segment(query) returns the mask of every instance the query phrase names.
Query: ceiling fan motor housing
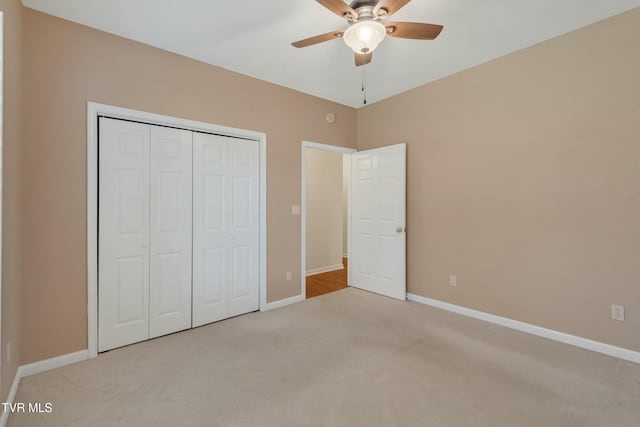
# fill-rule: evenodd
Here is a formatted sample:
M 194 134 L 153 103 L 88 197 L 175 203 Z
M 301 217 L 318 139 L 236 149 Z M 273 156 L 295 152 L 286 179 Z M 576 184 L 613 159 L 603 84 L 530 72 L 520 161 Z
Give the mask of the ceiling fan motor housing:
M 346 13 L 344 17 L 350 21 L 355 22 L 363 20 L 371 20 L 384 18 L 388 13 L 387 9 L 381 8 L 377 11 L 375 9 L 379 1 L 371 1 L 355 0 L 350 5 L 351 9 L 355 12 L 356 16 L 354 16 L 349 12 Z
M 378 15 L 375 10 L 375 2 L 361 2 L 357 2 L 352 8 L 356 15 L 353 20 L 372 19 L 376 19 L 383 16 L 383 14 Z
M 350 7 L 355 10 L 359 8 L 364 6 L 368 6 L 372 8 L 376 6 L 379 2 L 375 0 L 355 0 L 350 3 Z

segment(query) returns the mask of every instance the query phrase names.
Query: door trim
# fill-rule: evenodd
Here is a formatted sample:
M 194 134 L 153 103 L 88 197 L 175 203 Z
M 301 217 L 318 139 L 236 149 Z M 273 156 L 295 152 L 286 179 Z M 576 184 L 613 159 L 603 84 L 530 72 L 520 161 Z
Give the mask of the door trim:
M 335 152 L 343 154 L 351 154 L 358 151 L 353 148 L 323 144 L 306 141 L 302 141 L 301 160 L 302 169 L 301 182 L 301 252 L 301 300 L 306 300 L 306 220 L 306 150 L 310 148 L 320 150 Z M 348 212 L 349 210 L 347 231 L 348 241 L 347 259 L 351 252 L 350 230 L 351 226 L 351 217 L 350 213 L 351 199 L 351 180 L 348 180 L 347 190 L 349 194 L 348 201 Z M 347 272 L 348 277 L 347 282 L 350 283 L 350 268 Z
M 3 234 L 2 230 L 3 216 L 3 206 L 2 202 L 3 198 L 3 182 L 2 177 L 5 169 L 3 155 L 4 150 L 3 145 L 4 125 L 3 121 L 4 117 L 5 102 L 4 97 L 4 36 L 4 15 L 2 11 L 0 11 L 0 356 L 2 353 L 2 349 L 1 340 L 2 336 L 1 332 L 2 321 L 2 290 L 3 286 L 2 261 Z M 0 363 L 0 375 L 2 372 L 2 363 Z M 11 348 L 7 355 L 7 356 L 11 357 Z M 4 357 L 0 357 L 0 360 L 5 361 Z M 4 417 L 4 410 L 2 415 Z
M 267 233 L 266 212 L 266 197 L 267 137 L 265 133 L 234 128 L 208 123 L 179 118 L 92 102 L 87 102 L 87 253 L 87 290 L 88 358 L 95 358 L 98 354 L 98 299 L 97 295 L 98 279 L 98 242 L 97 238 L 98 226 L 98 116 L 105 116 L 117 119 L 137 121 L 149 124 L 182 128 L 188 130 L 217 134 L 251 140 L 258 142 L 260 147 L 259 177 L 260 181 L 259 196 L 260 221 L 259 266 L 259 299 L 260 309 L 266 307 Z

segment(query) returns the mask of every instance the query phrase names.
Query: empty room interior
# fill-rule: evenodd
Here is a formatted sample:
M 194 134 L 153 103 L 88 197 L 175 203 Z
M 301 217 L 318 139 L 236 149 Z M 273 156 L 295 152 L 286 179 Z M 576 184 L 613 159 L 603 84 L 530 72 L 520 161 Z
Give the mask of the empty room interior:
M 640 0 L 503 1 L 397 0 L 158 1 L 148 0 L 0 0 L 0 217 L 0 402 L 0 427 L 45 426 L 425 426 L 442 427 L 639 426 L 640 415 Z

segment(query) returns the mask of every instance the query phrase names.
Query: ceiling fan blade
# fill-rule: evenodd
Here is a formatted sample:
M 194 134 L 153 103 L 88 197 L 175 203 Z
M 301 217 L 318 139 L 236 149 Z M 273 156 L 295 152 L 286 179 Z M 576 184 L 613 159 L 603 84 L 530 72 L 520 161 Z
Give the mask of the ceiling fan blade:
M 423 40 L 433 40 L 439 35 L 443 28 L 443 25 L 428 24 L 424 23 L 402 22 L 395 22 L 391 23 L 386 23 L 385 26 L 387 29 L 387 34 L 392 37 Z
M 369 53 L 363 54 L 355 53 L 355 63 L 357 67 L 362 66 L 368 64 L 372 61 L 372 57 L 373 53 L 371 52 Z
M 338 30 L 332 32 L 312 37 L 294 42 L 292 44 L 294 47 L 299 48 L 310 46 L 342 37 L 344 30 Z
M 346 3 L 342 0 L 315 0 L 319 3 L 337 15 L 341 17 L 345 17 L 350 18 L 354 20 L 357 19 L 357 13 Z
M 410 2 L 412 0 L 380 0 L 376 6 L 375 5 L 374 12 L 375 16 L 380 16 L 380 12 L 383 11 L 383 16 L 387 17 L 393 14 Z

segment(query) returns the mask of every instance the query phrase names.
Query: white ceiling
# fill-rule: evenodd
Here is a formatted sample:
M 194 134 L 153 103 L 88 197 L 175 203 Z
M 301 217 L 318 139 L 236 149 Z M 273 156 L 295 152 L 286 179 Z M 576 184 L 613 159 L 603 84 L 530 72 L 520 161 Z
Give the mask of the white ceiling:
M 244 0 L 22 0 L 25 6 L 238 72 L 356 108 L 362 106 L 361 69 L 355 68 L 352 51 L 340 39 L 302 49 L 292 48 L 290 42 L 345 27 L 347 22 L 328 11 L 313 0 Z M 414 0 L 393 16 L 392 20 L 426 22 L 445 25 L 442 34 L 434 41 L 418 41 L 387 38 L 375 52 L 373 62 L 367 67 L 369 103 L 377 101 L 636 7 L 640 7 L 640 0 Z

